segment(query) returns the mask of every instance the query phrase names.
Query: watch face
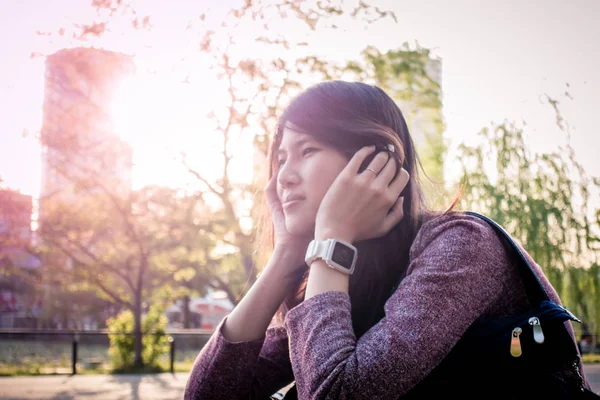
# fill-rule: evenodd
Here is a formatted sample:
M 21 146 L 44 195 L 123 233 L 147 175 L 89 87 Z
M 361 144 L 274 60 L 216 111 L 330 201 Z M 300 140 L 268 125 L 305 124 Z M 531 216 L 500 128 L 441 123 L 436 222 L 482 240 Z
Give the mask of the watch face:
M 355 253 L 353 249 L 347 246 L 342 243 L 336 242 L 331 259 L 334 262 L 348 269 L 350 269 L 352 265 L 354 259 Z

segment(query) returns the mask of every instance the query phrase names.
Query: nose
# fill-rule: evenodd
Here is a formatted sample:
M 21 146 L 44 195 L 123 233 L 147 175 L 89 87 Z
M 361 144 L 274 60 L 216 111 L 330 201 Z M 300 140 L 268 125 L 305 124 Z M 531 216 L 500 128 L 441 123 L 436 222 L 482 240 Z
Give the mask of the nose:
M 293 163 L 289 160 L 283 164 L 280 168 L 278 172 L 278 183 L 281 188 L 288 188 L 298 184 L 301 180 L 296 167 Z

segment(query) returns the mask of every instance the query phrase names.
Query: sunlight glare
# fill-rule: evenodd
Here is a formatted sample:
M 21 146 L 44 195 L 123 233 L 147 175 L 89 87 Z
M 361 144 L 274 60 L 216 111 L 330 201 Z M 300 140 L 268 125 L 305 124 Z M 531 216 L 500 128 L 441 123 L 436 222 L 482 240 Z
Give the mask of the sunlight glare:
M 219 88 L 219 83 L 200 73 L 199 79 L 184 84 L 173 76 L 139 72 L 124 80 L 116 90 L 112 103 L 111 112 L 118 135 L 132 147 L 134 155 L 133 183 L 135 188 L 150 184 L 157 184 L 174 187 L 183 187 L 191 178 L 179 160 L 181 152 L 185 152 L 194 169 L 198 170 L 206 178 L 213 181 L 219 178 L 223 166 L 222 147 L 222 137 L 215 128 L 214 123 L 206 117 L 209 111 L 227 105 L 226 100 L 217 94 L 227 92 Z M 237 164 L 233 175 L 248 180 L 248 166 L 247 161 L 252 151 L 251 142 L 244 141 L 243 149 L 236 148 L 236 152 L 245 161 Z

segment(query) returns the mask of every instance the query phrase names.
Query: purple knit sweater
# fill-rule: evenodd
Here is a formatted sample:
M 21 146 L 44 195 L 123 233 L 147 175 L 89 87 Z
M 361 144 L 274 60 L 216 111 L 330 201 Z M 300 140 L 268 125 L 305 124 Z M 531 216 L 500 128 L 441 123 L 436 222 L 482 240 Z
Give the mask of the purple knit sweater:
M 265 399 L 295 379 L 299 399 L 350 399 L 361 398 L 378 399 L 397 398 L 407 393 L 434 369 L 449 352 L 472 322 L 482 315 L 499 316 L 523 310 L 527 305 L 521 280 L 499 237 L 487 223 L 475 217 L 454 214 L 436 218 L 423 225 L 410 249 L 410 264 L 405 278 L 385 305 L 385 316 L 357 341 L 352 328 L 350 296 L 341 292 L 326 292 L 310 298 L 289 311 L 282 327 L 272 327 L 267 330 L 265 338 L 248 342 L 229 343 L 220 332 L 226 320 L 222 321 L 197 358 L 186 386 L 185 399 Z M 559 302 L 557 294 L 543 275 L 539 266 L 525 253 L 540 277 L 552 300 Z

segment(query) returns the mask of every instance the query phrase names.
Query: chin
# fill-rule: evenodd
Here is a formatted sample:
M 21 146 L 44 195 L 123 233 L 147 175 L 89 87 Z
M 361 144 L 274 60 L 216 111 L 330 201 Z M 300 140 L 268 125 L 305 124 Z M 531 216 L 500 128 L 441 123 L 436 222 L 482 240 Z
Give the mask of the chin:
M 294 235 L 303 236 L 314 236 L 314 224 L 310 224 L 305 220 L 293 220 L 295 219 L 290 220 L 286 219 L 286 228 L 290 234 Z

